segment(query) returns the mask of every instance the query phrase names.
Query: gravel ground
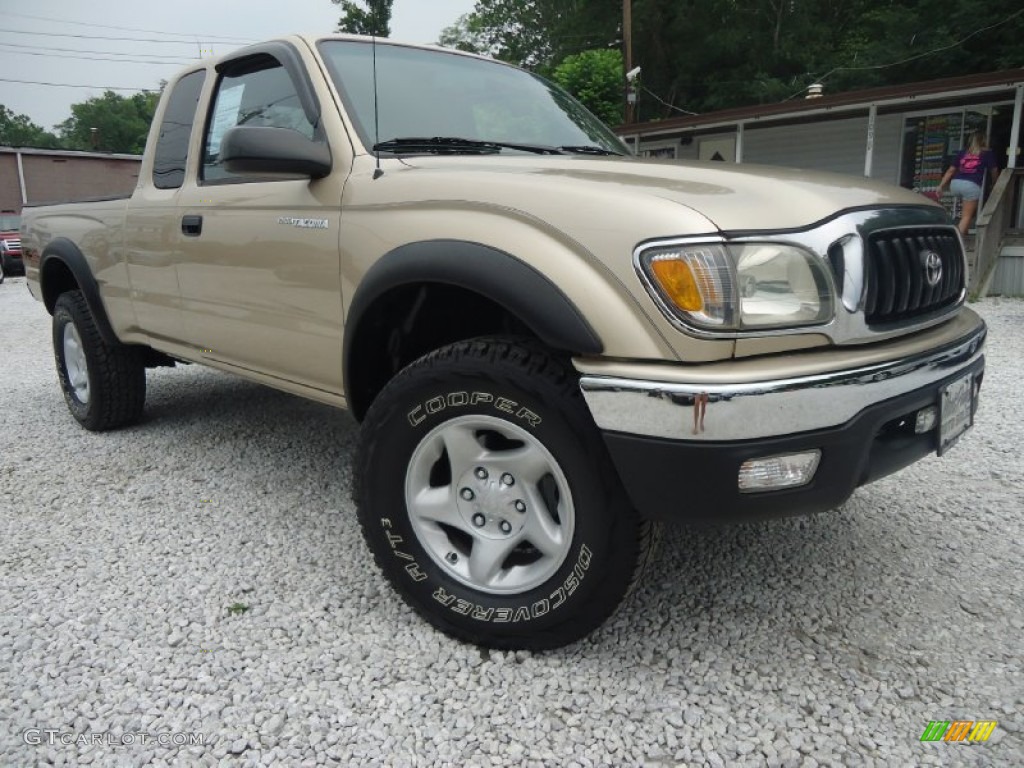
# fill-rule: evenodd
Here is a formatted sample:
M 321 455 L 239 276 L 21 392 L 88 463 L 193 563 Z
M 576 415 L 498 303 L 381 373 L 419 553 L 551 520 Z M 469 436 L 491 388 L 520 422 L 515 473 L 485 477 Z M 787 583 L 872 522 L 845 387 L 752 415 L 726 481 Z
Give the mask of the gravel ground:
M 954 451 L 861 490 L 841 510 L 818 516 L 719 529 L 672 528 L 641 588 L 603 630 L 580 644 L 549 654 L 487 652 L 449 640 L 416 618 L 387 588 L 363 546 L 349 497 L 356 425 L 347 415 L 196 366 L 150 372 L 146 422 L 116 433 L 97 435 L 81 430 L 67 413 L 55 380 L 46 312 L 15 278 L 0 288 L 0 765 L 292 765 L 341 764 L 436 765 L 1024 765 L 1022 496 L 1024 431 L 1014 416 L 1024 374 L 1024 301 L 988 300 L 977 305 L 991 325 L 988 368 L 977 426 Z M 998 720 L 985 744 L 920 743 L 929 720 Z

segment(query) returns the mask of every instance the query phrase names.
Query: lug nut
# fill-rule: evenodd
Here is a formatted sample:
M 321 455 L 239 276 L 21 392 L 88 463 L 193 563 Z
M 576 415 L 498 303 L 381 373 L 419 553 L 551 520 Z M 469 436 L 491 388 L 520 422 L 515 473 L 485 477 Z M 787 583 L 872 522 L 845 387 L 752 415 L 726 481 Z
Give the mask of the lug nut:
M 482 513 L 476 513 L 472 518 L 473 524 L 477 527 L 482 527 L 486 524 L 486 519 Z
M 523 500 L 516 500 L 514 504 L 514 508 L 515 508 L 517 512 L 524 513 L 526 510 L 526 506 Z
M 460 493 L 461 496 L 464 500 L 471 501 L 475 498 L 474 492 L 469 488 L 463 488 Z
M 458 554 L 454 552 L 449 552 L 446 556 L 446 560 L 451 564 L 455 565 L 458 561 Z
M 510 486 L 514 485 L 515 481 L 514 477 L 509 473 L 504 473 L 501 478 L 501 482 L 505 485 Z
M 486 480 L 488 477 L 488 473 L 485 468 L 481 467 L 477 467 L 475 471 L 475 475 L 478 479 L 482 480 Z
M 506 520 L 502 520 L 499 525 L 500 529 L 503 533 L 507 534 L 511 533 L 512 529 L 512 525 Z

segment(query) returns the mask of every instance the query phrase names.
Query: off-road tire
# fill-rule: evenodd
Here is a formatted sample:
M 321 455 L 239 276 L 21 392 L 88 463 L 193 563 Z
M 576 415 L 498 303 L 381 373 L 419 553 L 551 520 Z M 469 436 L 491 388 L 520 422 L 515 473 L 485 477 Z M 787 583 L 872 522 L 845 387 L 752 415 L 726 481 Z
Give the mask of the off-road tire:
M 452 344 L 432 352 L 401 371 L 376 398 L 364 420 L 356 463 L 354 496 L 364 537 L 384 575 L 406 602 L 435 627 L 458 639 L 498 649 L 547 649 L 562 646 L 588 635 L 612 614 L 639 579 L 653 549 L 657 528 L 632 510 L 599 433 L 581 397 L 577 375 L 571 365 L 532 341 L 486 338 Z M 473 575 L 473 554 L 487 535 L 499 538 L 516 514 L 503 512 L 509 504 L 530 510 L 520 519 L 543 520 L 543 526 L 524 523 L 515 536 L 542 529 L 553 533 L 519 542 L 511 555 L 492 558 L 497 568 L 491 582 Z M 425 476 L 424 463 L 431 465 L 426 492 L 439 499 L 439 523 L 411 511 L 423 497 L 414 493 Z M 505 484 L 522 465 L 518 456 L 532 457 L 530 467 L 551 467 L 543 480 L 534 484 L 532 469 L 514 493 Z M 473 454 L 472 439 L 487 458 L 466 462 L 449 457 L 448 436 L 470 434 L 463 457 Z M 538 501 L 528 507 L 519 499 L 506 503 L 522 490 L 522 499 Z
M 143 359 L 138 349 L 122 344 L 109 345 L 102 337 L 81 291 L 75 290 L 61 294 L 55 304 L 52 323 L 54 352 L 59 382 L 70 412 L 81 425 L 90 431 L 104 431 L 130 424 L 140 417 L 144 407 L 146 384 Z M 74 332 L 82 350 L 77 361 L 84 360 L 87 389 L 83 391 L 81 382 L 77 388 L 72 383 L 66 351 L 65 334 Z M 72 369 L 77 370 L 73 360 Z

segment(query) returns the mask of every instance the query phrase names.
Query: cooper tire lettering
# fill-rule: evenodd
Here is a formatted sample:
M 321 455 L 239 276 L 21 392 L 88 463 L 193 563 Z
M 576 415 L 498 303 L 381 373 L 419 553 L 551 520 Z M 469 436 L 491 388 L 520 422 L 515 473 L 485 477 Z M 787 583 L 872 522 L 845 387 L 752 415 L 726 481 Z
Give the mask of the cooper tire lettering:
M 433 397 L 424 402 L 416 404 L 407 414 L 407 419 L 411 427 L 418 427 L 430 417 L 451 409 L 471 408 L 482 405 L 492 405 L 493 409 L 503 414 L 511 415 L 533 428 L 539 427 L 543 420 L 541 416 L 530 408 L 521 405 L 515 400 L 485 392 L 476 391 L 471 394 L 465 391 L 457 391 Z
M 467 405 L 469 401 L 469 395 L 465 392 L 452 392 L 446 398 L 446 402 L 449 407 L 458 407 Z
M 504 397 L 499 397 L 495 403 L 495 408 L 500 411 L 510 414 L 514 414 L 513 408 L 517 403 Z
M 417 406 L 413 410 L 409 412 L 408 417 L 411 426 L 416 427 L 426 419 L 426 415 L 422 415 L 422 406 Z
M 533 427 L 537 427 L 540 423 L 541 420 L 539 416 L 523 406 L 516 413 L 516 417 L 525 421 Z

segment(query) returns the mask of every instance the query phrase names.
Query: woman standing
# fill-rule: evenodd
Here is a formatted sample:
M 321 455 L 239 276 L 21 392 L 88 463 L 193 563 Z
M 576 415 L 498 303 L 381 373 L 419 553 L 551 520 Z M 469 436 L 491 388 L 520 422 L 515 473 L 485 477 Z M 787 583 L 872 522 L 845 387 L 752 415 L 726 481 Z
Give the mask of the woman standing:
M 993 153 L 988 147 L 987 137 L 984 132 L 979 130 L 972 133 L 968 146 L 960 151 L 954 164 L 949 167 L 943 177 L 937 191 L 940 198 L 948 186 L 953 195 L 962 199 L 961 215 L 958 227 L 962 235 L 966 236 L 977 210 L 982 193 L 986 170 L 991 170 L 990 180 L 993 185 L 999 176 L 999 169 Z

